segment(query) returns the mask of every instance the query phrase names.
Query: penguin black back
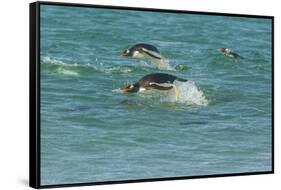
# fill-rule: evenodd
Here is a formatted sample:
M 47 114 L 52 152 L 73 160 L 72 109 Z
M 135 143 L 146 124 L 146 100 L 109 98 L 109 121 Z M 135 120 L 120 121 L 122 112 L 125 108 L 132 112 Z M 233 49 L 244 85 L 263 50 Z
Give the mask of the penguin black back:
M 154 46 L 149 44 L 143 43 L 137 43 L 139 44 L 135 44 L 132 48 L 131 46 L 130 51 L 134 51 L 139 49 L 142 48 L 149 49 L 147 50 L 153 51 L 159 53 L 161 52 Z
M 150 83 L 152 82 L 161 84 L 166 83 L 172 83 L 176 80 L 183 82 L 185 82 L 188 80 L 180 78 L 173 75 L 172 75 L 165 73 L 151 73 L 153 74 L 149 74 L 140 79 L 138 82 L 141 86 L 146 86 Z

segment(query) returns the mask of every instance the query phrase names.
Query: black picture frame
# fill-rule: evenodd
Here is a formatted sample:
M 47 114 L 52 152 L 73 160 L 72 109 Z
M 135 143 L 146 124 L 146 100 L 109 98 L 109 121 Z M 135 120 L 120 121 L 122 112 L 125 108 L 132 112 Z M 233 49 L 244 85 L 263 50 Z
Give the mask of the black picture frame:
M 64 187 L 85 186 L 92 185 L 115 184 L 128 183 L 145 182 L 188 179 L 221 177 L 250 175 L 269 174 L 274 174 L 274 17 L 272 16 L 253 15 L 225 13 L 207 12 L 203 12 L 180 10 L 175 10 L 133 7 L 108 6 L 84 4 L 68 3 L 50 2 L 40 1 L 29 4 L 29 30 L 30 48 L 29 46 L 30 57 L 29 96 L 29 173 L 29 186 L 35 188 L 47 188 Z M 272 148 L 271 152 L 272 158 L 272 164 L 271 162 L 272 169 L 269 171 L 221 174 L 209 175 L 191 176 L 175 177 L 163 178 L 143 179 L 131 180 L 109 181 L 86 183 L 63 184 L 47 185 L 41 185 L 40 178 L 40 5 L 72 6 L 73 7 L 102 8 L 110 9 L 127 10 L 157 12 L 164 12 L 186 14 L 192 14 L 222 16 L 257 18 L 270 19 L 272 24 L 272 64 L 272 131 Z

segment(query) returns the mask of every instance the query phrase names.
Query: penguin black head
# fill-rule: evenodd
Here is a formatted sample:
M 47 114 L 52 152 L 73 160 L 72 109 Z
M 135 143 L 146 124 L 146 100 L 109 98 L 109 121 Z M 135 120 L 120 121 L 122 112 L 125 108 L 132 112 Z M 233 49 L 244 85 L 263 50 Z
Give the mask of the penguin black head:
M 130 93 L 134 93 L 139 91 L 140 89 L 140 84 L 138 83 L 134 83 L 136 84 L 131 84 L 121 89 L 123 91 L 121 92 Z

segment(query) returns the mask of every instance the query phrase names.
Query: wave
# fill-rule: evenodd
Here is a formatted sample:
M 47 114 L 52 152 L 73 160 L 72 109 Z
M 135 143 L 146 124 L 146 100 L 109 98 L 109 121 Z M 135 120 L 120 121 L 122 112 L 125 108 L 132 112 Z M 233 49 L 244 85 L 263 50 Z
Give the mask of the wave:
M 78 72 L 66 69 L 62 68 L 58 68 L 57 71 L 57 73 L 68 76 L 80 76 L 80 74 Z
M 93 61 L 96 63 L 95 64 L 87 63 L 88 64 L 72 63 L 67 63 L 63 61 L 51 58 L 49 56 L 45 56 L 41 58 L 41 63 L 47 65 L 52 65 L 61 69 L 56 73 L 67 75 L 70 76 L 79 76 L 79 70 L 91 70 L 95 72 L 101 72 L 111 74 L 126 73 L 130 73 L 140 71 L 147 72 L 151 72 L 155 71 L 155 67 L 152 65 L 144 61 L 140 61 L 138 64 L 126 65 L 122 65 L 106 66 L 105 67 L 103 63 L 99 63 L 97 59 Z M 170 66 L 165 69 L 172 72 L 179 71 L 183 71 L 188 70 L 187 66 L 183 64 L 177 64 L 173 65 L 168 65 Z M 165 61 L 169 62 L 169 59 Z M 63 70 L 68 70 L 66 71 Z
M 75 72 L 79 74 L 79 71 L 89 70 L 95 72 L 110 73 L 108 74 L 128 73 L 140 71 L 145 71 L 149 72 L 154 70 L 154 68 L 146 63 L 142 61 L 140 65 L 122 65 L 106 66 L 105 67 L 103 63 L 90 64 L 92 63 L 83 64 L 73 63 L 67 63 L 60 60 L 49 58 L 51 57 L 46 56 L 41 59 L 41 63 L 46 65 L 50 65 L 54 66 L 58 68 L 63 68 Z M 95 60 L 96 63 L 99 60 Z M 62 74 L 64 74 L 61 72 L 57 72 Z

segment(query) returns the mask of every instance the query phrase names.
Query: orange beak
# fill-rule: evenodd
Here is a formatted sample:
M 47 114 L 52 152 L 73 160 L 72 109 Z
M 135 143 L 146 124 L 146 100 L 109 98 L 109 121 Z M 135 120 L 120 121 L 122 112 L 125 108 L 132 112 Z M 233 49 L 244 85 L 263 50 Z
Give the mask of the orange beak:
M 121 56 L 128 56 L 128 54 L 126 50 L 125 50 L 121 52 Z
M 131 89 L 130 86 L 125 86 L 127 87 L 121 88 L 122 92 L 126 93 L 130 92 Z
M 218 51 L 224 52 L 225 50 L 225 48 L 219 48 Z

